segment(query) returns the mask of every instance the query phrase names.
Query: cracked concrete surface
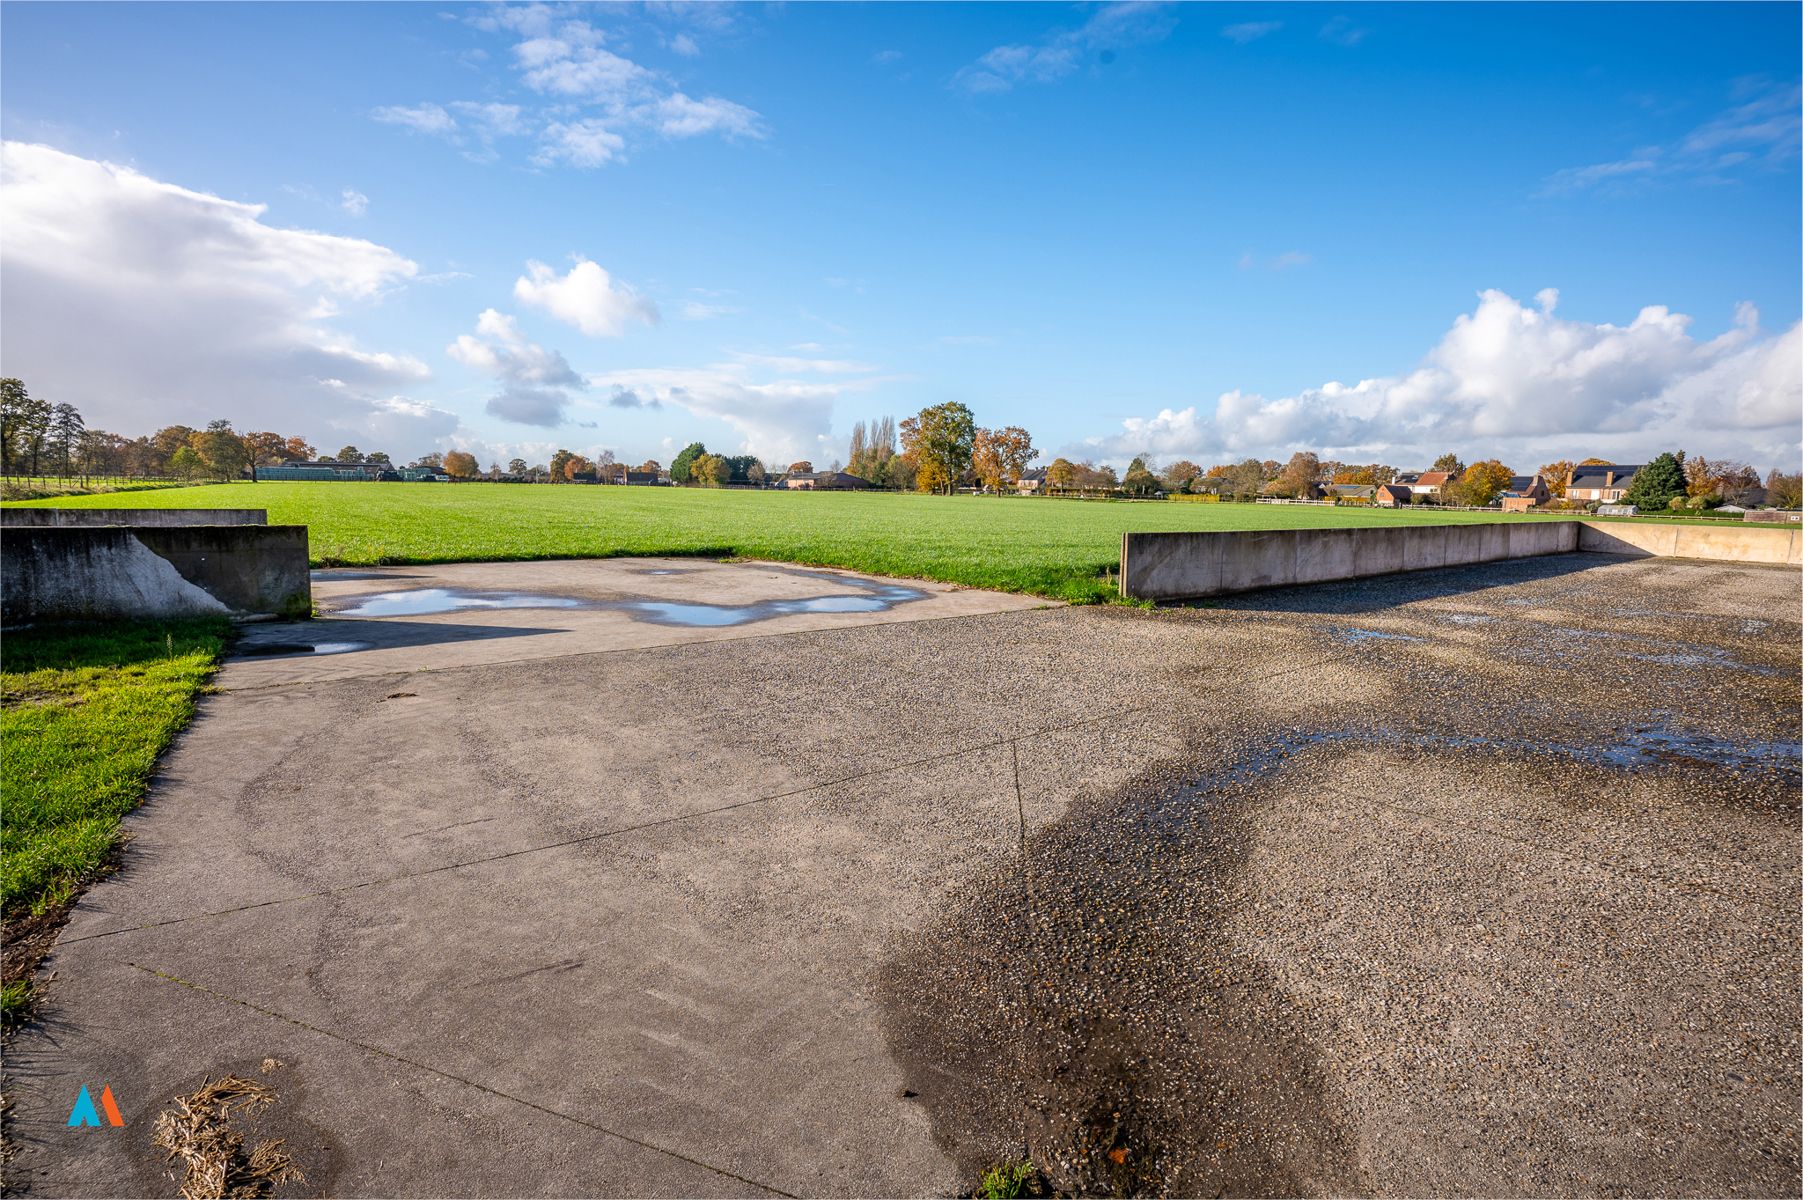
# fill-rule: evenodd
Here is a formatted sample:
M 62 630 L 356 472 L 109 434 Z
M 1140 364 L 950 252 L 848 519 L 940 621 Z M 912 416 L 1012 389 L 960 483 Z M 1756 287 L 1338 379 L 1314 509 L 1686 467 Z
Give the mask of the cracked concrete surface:
M 688 629 L 639 620 L 612 604 L 634 597 L 728 605 L 870 591 L 784 568 L 691 562 L 531 563 L 346 573 L 315 588 L 327 612 L 379 592 L 428 587 L 575 597 L 579 607 L 486 609 L 257 628 L 252 639 L 367 641 L 364 651 L 233 659 L 134 817 L 123 871 L 88 892 L 57 945 L 47 1018 L 8 1047 L 16 1192 L 46 1195 L 174 1194 L 147 1140 L 156 1109 L 206 1075 L 275 1056 L 309 1195 L 954 1195 L 977 1166 L 1021 1150 L 1090 1186 L 1421 1192 L 1794 1192 L 1797 1179 L 1797 572 L 1581 555 L 1270 594 L 1193 610 L 1070 609 L 922 583 L 923 598 L 868 613 L 789 612 L 737 626 Z M 1147 1131 L 1130 1175 L 1108 1176 L 1082 1115 L 1127 1084 Z M 1233 1103 L 1139 1094 L 1195 1050 L 1273 1038 L 1214 1077 Z M 128 1128 L 71 1131 L 62 1124 L 81 1082 L 111 1085 Z M 1211 970 L 1236 981 L 1230 1010 L 1170 1001 Z M 1130 996 L 1131 1036 L 1086 1034 Z M 1062 1051 L 1087 1065 L 1070 1085 L 1051 1079 Z

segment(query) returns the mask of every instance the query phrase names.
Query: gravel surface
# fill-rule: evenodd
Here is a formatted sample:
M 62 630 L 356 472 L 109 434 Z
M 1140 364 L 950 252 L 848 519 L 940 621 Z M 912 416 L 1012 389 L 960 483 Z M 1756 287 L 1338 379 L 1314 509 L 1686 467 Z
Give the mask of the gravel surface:
M 1052 738 L 1020 741 L 1024 854 L 960 888 L 883 966 L 890 1041 L 948 1150 L 966 1169 L 1027 1156 L 1058 1192 L 1211 1194 L 1796 1194 L 1799 1188 L 1798 577 L 1794 571 L 1574 557 L 1542 563 L 1248 596 L 1209 610 L 1164 611 L 1152 622 L 1263 665 L 1227 679 L 1198 662 L 1191 687 L 1159 692 L 1166 731 L 1182 743 L 1126 786 L 1091 789 L 1065 811 L 1034 821 L 1028 799 L 1046 779 L 1083 771 Z M 1070 613 L 1074 627 L 1132 618 L 1125 614 Z

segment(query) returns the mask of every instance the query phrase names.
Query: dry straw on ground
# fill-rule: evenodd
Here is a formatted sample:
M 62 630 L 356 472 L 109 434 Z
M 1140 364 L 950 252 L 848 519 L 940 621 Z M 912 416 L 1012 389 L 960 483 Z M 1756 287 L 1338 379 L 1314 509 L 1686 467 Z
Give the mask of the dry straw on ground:
M 152 1143 L 167 1152 L 170 1163 L 180 1159 L 186 1167 L 180 1193 L 184 1200 L 219 1200 L 270 1196 L 281 1183 L 305 1179 L 279 1139 L 261 1141 L 246 1155 L 243 1136 L 229 1126 L 234 1112 L 252 1113 L 268 1106 L 277 1098 L 274 1090 L 263 1083 L 228 1074 L 218 1080 L 206 1079 L 197 1091 L 174 1100 L 175 1108 L 158 1113 Z

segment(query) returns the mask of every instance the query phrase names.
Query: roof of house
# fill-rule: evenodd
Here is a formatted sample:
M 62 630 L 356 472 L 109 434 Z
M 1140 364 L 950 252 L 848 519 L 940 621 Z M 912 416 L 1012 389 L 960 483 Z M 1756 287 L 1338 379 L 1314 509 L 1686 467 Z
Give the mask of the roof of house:
M 1023 480 L 1027 480 L 1044 481 L 1046 477 L 1046 468 L 1031 468 L 1023 471 L 1019 477 Z
M 1420 480 L 1421 476 L 1421 472 L 1400 472 L 1394 478 L 1393 483 L 1406 486 L 1411 485 Z
M 1642 465 L 1600 464 L 1574 468 L 1568 487 L 1585 488 L 1600 488 L 1608 486 L 1620 486 L 1626 484 L 1638 470 L 1642 469 Z M 1613 473 L 1614 485 L 1607 483 L 1610 473 Z
M 1511 477 L 1507 490 L 1514 491 L 1525 491 L 1530 489 L 1538 476 L 1531 476 L 1517 475 Z
M 1397 482 L 1393 482 L 1379 486 L 1378 491 L 1382 493 L 1386 493 L 1396 498 L 1408 498 L 1412 493 L 1412 489 L 1407 485 Z
M 1453 472 L 1439 471 L 1430 471 L 1418 475 L 1414 482 L 1414 486 L 1426 487 L 1435 486 L 1443 486 L 1454 478 Z

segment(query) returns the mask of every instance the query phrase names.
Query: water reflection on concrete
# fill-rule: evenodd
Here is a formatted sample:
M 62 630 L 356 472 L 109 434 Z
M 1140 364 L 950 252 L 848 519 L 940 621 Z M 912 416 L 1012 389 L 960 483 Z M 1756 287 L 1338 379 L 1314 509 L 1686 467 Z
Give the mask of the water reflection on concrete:
M 414 590 L 379 593 L 362 598 L 355 606 L 335 610 L 335 615 L 354 617 L 382 617 L 436 614 L 468 609 L 533 608 L 569 608 L 578 606 L 579 601 L 572 598 L 514 592 L 482 592 L 443 588 L 426 588 Z

